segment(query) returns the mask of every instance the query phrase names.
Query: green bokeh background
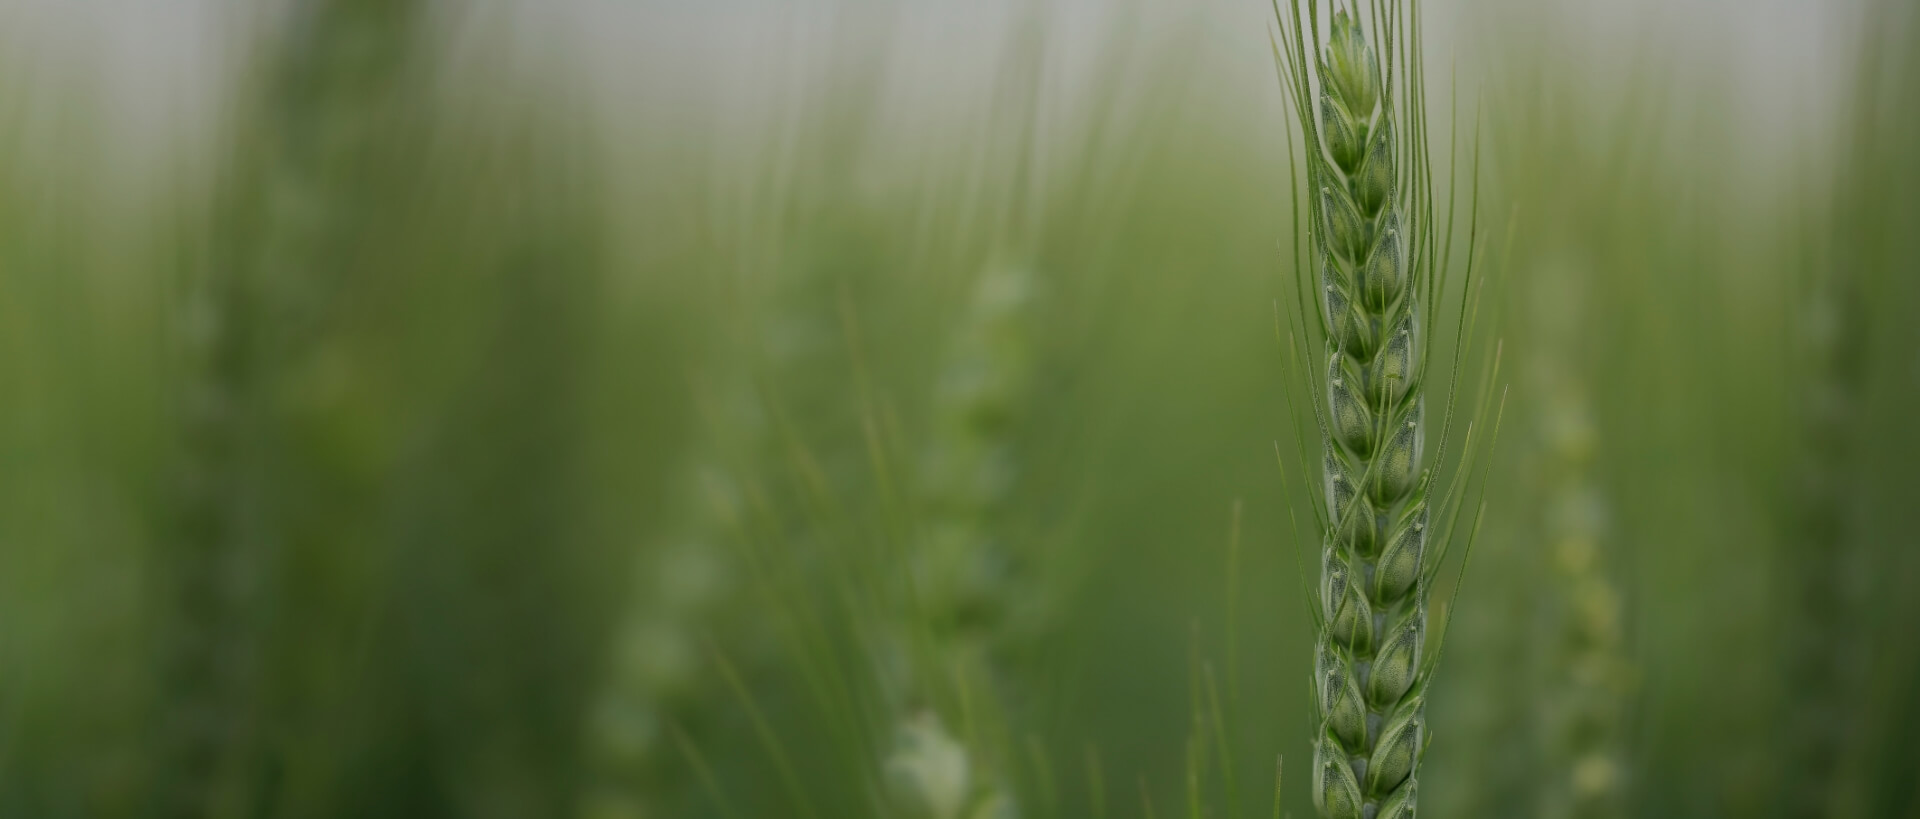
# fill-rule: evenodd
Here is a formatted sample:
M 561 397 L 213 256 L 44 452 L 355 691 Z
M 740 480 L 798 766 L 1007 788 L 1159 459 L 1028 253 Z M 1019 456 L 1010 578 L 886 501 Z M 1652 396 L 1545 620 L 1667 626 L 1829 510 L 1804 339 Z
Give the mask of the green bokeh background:
M 694 637 L 694 694 L 675 701 L 688 748 L 656 753 L 644 778 L 665 817 L 889 816 L 873 760 L 888 736 L 851 716 L 878 707 L 846 582 L 914 538 L 913 465 L 933 434 L 944 357 L 980 275 L 1017 265 L 1034 281 L 1023 337 L 1033 379 L 1001 433 L 1016 476 L 1006 497 L 978 520 L 1026 571 L 1016 586 L 1047 617 L 1000 657 L 998 715 L 1024 817 L 1267 816 L 1276 757 L 1286 764 L 1282 811 L 1308 817 L 1311 539 L 1296 435 L 1315 438 L 1285 324 L 1296 298 L 1286 108 L 1263 49 L 1264 7 L 1189 19 L 1140 4 L 1091 29 L 1040 4 L 975 22 L 1002 35 L 973 85 L 894 69 L 900 11 L 825 2 L 779 71 L 614 75 L 517 42 L 513 16 L 451 4 L 316 0 L 232 29 L 239 46 L 204 117 L 133 176 L 85 73 L 47 70 L 27 48 L 0 73 L 0 798 L 3 817 L 579 816 L 593 781 L 594 702 L 618 659 L 621 615 L 657 592 L 662 544 L 716 516 L 697 467 L 717 462 L 739 490 L 739 510 L 708 534 L 728 573 L 715 604 L 675 625 Z M 1468 567 L 1435 591 L 1451 615 L 1421 790 L 1431 816 L 1535 816 L 1553 768 L 1539 741 L 1543 612 L 1555 611 L 1542 476 L 1550 383 L 1581 383 L 1595 441 L 1586 479 L 1600 500 L 1598 572 L 1619 592 L 1621 816 L 1920 816 L 1919 682 L 1914 401 L 1920 398 L 1920 159 L 1920 15 L 1886 1 L 1851 35 L 1818 138 L 1782 141 L 1725 101 L 1768 88 L 1652 34 L 1582 53 L 1580 32 L 1543 17 L 1432 2 L 1461 58 L 1430 54 L 1436 152 L 1455 155 L 1456 265 L 1477 249 L 1474 331 L 1435 360 L 1461 359 L 1462 421 L 1502 431 L 1482 455 L 1486 512 Z M 1212 678 L 1228 731 L 1194 717 Z M 847 683 L 853 710 L 818 697 L 818 673 Z

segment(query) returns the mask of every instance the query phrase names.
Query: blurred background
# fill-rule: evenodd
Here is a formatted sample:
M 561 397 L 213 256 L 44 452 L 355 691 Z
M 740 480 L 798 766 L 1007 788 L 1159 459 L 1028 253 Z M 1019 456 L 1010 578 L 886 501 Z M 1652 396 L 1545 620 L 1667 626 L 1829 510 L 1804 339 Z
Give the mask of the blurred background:
M 1259 2 L 759 0 L 0 0 L 0 817 L 1193 817 L 1310 816 L 1312 488 L 1312 408 L 1281 319 L 1295 310 L 1293 128 L 1272 64 L 1272 8 Z M 1453 203 L 1451 260 L 1477 260 L 1468 331 L 1441 335 L 1481 457 L 1446 461 L 1484 476 L 1484 511 L 1465 572 L 1443 571 L 1446 654 L 1429 704 L 1424 813 L 1444 817 L 1920 817 L 1920 545 L 1914 534 L 1920 351 L 1920 15 L 1899 0 L 1423 1 L 1438 196 Z

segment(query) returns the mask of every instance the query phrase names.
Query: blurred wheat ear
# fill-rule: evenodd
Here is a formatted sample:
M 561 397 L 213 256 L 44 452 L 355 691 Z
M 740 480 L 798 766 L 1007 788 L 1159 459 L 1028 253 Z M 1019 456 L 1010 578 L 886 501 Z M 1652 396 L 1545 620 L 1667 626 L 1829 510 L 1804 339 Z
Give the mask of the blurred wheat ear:
M 576 811 L 584 819 L 693 815 L 785 800 L 784 809 L 807 816 L 813 800 L 840 793 L 835 788 L 766 788 L 772 798 L 733 792 L 746 766 L 728 743 L 727 724 L 762 707 L 766 678 L 778 676 L 782 660 L 808 671 L 807 692 L 820 701 L 822 688 L 845 684 L 815 620 L 827 619 L 802 587 L 822 580 L 818 564 L 838 565 L 841 532 L 829 524 L 820 506 L 850 503 L 846 464 L 852 454 L 838 426 L 845 384 L 838 302 L 873 255 L 867 204 L 845 186 L 871 118 L 874 48 L 842 42 L 846 50 L 836 55 L 868 70 L 851 77 L 828 70 L 827 87 L 856 84 L 793 123 L 796 154 L 752 171 L 763 190 L 737 219 L 712 226 L 728 234 L 727 247 L 695 261 L 727 285 L 715 351 L 693 362 L 688 374 L 699 420 L 675 469 L 674 509 L 627 559 L 632 563 L 590 698 L 581 751 L 586 770 Z M 793 764 L 783 736 L 760 737 L 761 750 L 783 774 Z M 820 707 L 838 717 L 848 704 L 835 700 Z
M 1612 543 L 1606 526 L 1607 506 L 1594 473 L 1602 442 L 1577 351 L 1589 325 L 1583 312 L 1593 273 L 1587 266 L 1565 261 L 1536 268 L 1526 281 L 1533 296 L 1526 313 L 1534 323 L 1528 334 L 1535 357 L 1530 375 L 1537 399 L 1535 445 L 1542 498 L 1535 530 L 1550 581 L 1539 603 L 1543 615 L 1533 629 L 1532 649 L 1544 672 L 1533 698 L 1541 736 L 1539 816 L 1589 819 L 1623 815 L 1628 767 L 1623 739 L 1626 703 L 1633 676 L 1625 645 L 1623 600 L 1612 574 Z
M 1302 315 L 1314 303 L 1319 320 L 1295 317 L 1296 342 L 1322 341 L 1325 376 L 1310 391 L 1320 434 L 1324 497 L 1314 510 L 1322 529 L 1313 692 L 1320 726 L 1314 741 L 1312 789 L 1315 805 L 1326 819 L 1406 819 L 1416 814 L 1419 763 L 1427 746 L 1425 704 L 1439 650 L 1427 650 L 1429 595 L 1458 514 L 1464 480 L 1441 481 L 1434 468 L 1446 466 L 1443 456 L 1424 461 L 1427 384 L 1437 305 L 1447 283 L 1428 165 L 1419 15 L 1408 3 L 1374 4 L 1372 14 L 1337 4 L 1323 30 L 1318 1 L 1275 8 L 1281 29 L 1276 57 L 1304 136 L 1310 261 L 1295 268 Z M 1444 420 L 1451 422 L 1453 388 L 1448 386 Z
M 682 809 L 699 791 L 684 769 L 714 711 L 727 705 L 700 674 L 709 667 L 709 638 L 725 632 L 725 612 L 753 598 L 735 543 L 758 524 L 751 520 L 776 437 L 742 360 L 715 361 L 702 384 L 712 384 L 719 394 L 704 401 L 708 426 L 683 466 L 675 493 L 684 512 L 634 558 L 634 570 L 606 654 L 603 673 L 590 702 L 583 753 L 589 781 L 578 805 L 583 819 L 616 819 Z
M 1015 814 L 1014 746 L 1007 736 L 996 658 L 1032 619 L 1037 589 L 995 524 L 995 515 L 1012 489 L 1015 471 L 1009 434 L 1025 403 L 1031 362 L 1026 323 L 1035 277 L 1027 267 L 1008 265 L 990 269 L 980 276 L 964 317 L 954 333 L 934 397 L 932 433 L 920 464 L 920 530 L 889 580 L 893 601 L 882 663 L 897 741 L 884 764 L 894 798 L 903 808 L 930 819 L 988 818 Z M 963 721 L 985 726 L 957 739 L 953 733 Z
M 1833 807 L 1843 754 L 1857 732 L 1865 646 L 1862 634 L 1864 572 L 1871 557 L 1859 540 L 1857 517 L 1859 459 L 1855 451 L 1865 418 L 1859 413 L 1870 335 L 1857 266 L 1863 261 L 1842 250 L 1831 264 L 1816 267 L 1798 324 L 1803 386 L 1797 414 L 1800 450 L 1781 509 L 1786 512 L 1782 527 L 1793 545 L 1785 551 L 1791 563 L 1784 676 L 1793 706 L 1787 719 L 1790 759 L 1783 762 L 1790 817 L 1828 816 Z
M 1012 437 L 1029 408 L 1033 362 L 1031 312 L 1042 278 L 1034 271 L 1040 175 L 1036 158 L 1045 26 L 1036 3 L 1012 20 L 1008 58 L 1002 67 L 987 125 L 994 144 L 1008 149 L 1002 195 L 990 234 L 987 267 L 974 277 L 959 320 L 948 334 L 931 396 L 929 432 L 918 458 L 915 528 L 883 583 L 888 586 L 880 682 L 894 736 L 881 773 L 896 808 L 926 819 L 1000 819 L 1041 807 L 1020 801 L 1016 737 L 1008 716 L 1005 661 L 1009 646 L 1034 633 L 1047 595 L 1031 555 L 1022 555 L 1001 526 L 1020 471 Z
M 1839 169 L 1825 226 L 1799 242 L 1803 258 L 1791 337 L 1798 444 L 1782 487 L 1780 528 L 1786 540 L 1782 720 L 1777 757 L 1779 815 L 1789 817 L 1892 815 L 1915 809 L 1909 776 L 1890 773 L 1911 768 L 1914 755 L 1891 737 L 1912 732 L 1914 713 L 1884 699 L 1892 690 L 1910 691 L 1916 674 L 1912 661 L 1885 663 L 1886 641 L 1909 642 L 1903 630 L 1882 631 L 1886 622 L 1912 623 L 1911 610 L 1889 602 L 1914 573 L 1905 523 L 1889 525 L 1875 500 L 1912 494 L 1903 464 L 1912 459 L 1911 424 L 1876 411 L 1888 396 L 1910 390 L 1911 310 L 1914 249 L 1914 185 L 1920 174 L 1910 147 L 1920 128 L 1917 116 L 1920 20 L 1910 3 L 1870 2 L 1839 140 Z
M 172 340 L 188 374 L 174 400 L 179 433 L 168 496 L 159 502 L 161 526 L 156 538 L 161 663 L 154 806 L 164 816 L 192 817 L 250 811 L 267 799 L 275 774 L 262 764 L 279 698 L 273 664 L 289 641 L 318 635 L 268 631 L 296 627 L 301 597 L 281 582 L 297 570 L 339 565 L 354 556 L 330 555 L 347 529 L 366 518 L 364 466 L 310 445 L 341 432 L 338 325 L 354 281 L 367 273 L 363 251 L 376 243 L 387 202 L 382 182 L 391 154 L 382 143 L 402 107 L 414 3 L 320 0 L 297 6 L 289 29 L 261 56 L 229 135 L 231 164 L 219 168 L 206 232 L 180 242 L 182 302 Z

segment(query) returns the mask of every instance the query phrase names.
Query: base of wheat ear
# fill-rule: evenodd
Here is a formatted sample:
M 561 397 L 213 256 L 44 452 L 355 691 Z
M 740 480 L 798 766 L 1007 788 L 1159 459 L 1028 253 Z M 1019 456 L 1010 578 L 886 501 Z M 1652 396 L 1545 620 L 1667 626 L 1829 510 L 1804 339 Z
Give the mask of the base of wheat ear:
M 1436 274 L 1431 187 L 1426 169 L 1417 18 L 1399 0 L 1371 3 L 1372 15 L 1341 7 L 1323 21 L 1319 0 L 1305 0 L 1278 11 L 1282 37 L 1275 47 L 1306 143 L 1306 219 L 1312 247 L 1299 276 L 1321 321 L 1299 316 L 1299 335 L 1323 339 L 1324 361 L 1315 363 L 1314 405 L 1320 433 L 1324 505 L 1316 507 L 1322 529 L 1313 694 L 1317 713 L 1312 789 L 1317 810 L 1326 819 L 1407 819 L 1415 815 L 1419 766 L 1427 741 L 1424 708 L 1435 652 L 1428 647 L 1428 596 L 1445 541 L 1433 533 L 1450 531 L 1458 493 L 1437 491 L 1434 471 L 1424 465 L 1428 324 L 1442 280 Z

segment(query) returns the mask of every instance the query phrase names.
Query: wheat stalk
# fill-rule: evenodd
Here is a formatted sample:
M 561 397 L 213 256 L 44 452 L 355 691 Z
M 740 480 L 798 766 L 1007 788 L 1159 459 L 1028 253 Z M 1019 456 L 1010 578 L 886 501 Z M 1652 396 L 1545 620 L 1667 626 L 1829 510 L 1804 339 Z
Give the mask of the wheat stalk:
M 1313 289 L 1325 342 L 1323 387 L 1316 391 L 1324 493 L 1315 657 L 1314 697 L 1320 727 L 1314 744 L 1313 797 L 1320 814 L 1329 819 L 1406 819 L 1416 812 L 1419 764 L 1427 743 L 1424 707 L 1435 653 L 1427 652 L 1429 589 L 1444 546 L 1460 494 L 1437 492 L 1433 469 L 1424 466 L 1426 375 L 1431 343 L 1428 319 L 1444 281 L 1434 240 L 1431 185 L 1427 174 L 1417 15 L 1399 2 L 1375 3 L 1369 19 L 1350 7 L 1333 11 L 1322 46 L 1318 0 L 1279 15 L 1285 54 L 1277 56 L 1306 138 L 1307 197 L 1312 258 L 1296 280 Z

